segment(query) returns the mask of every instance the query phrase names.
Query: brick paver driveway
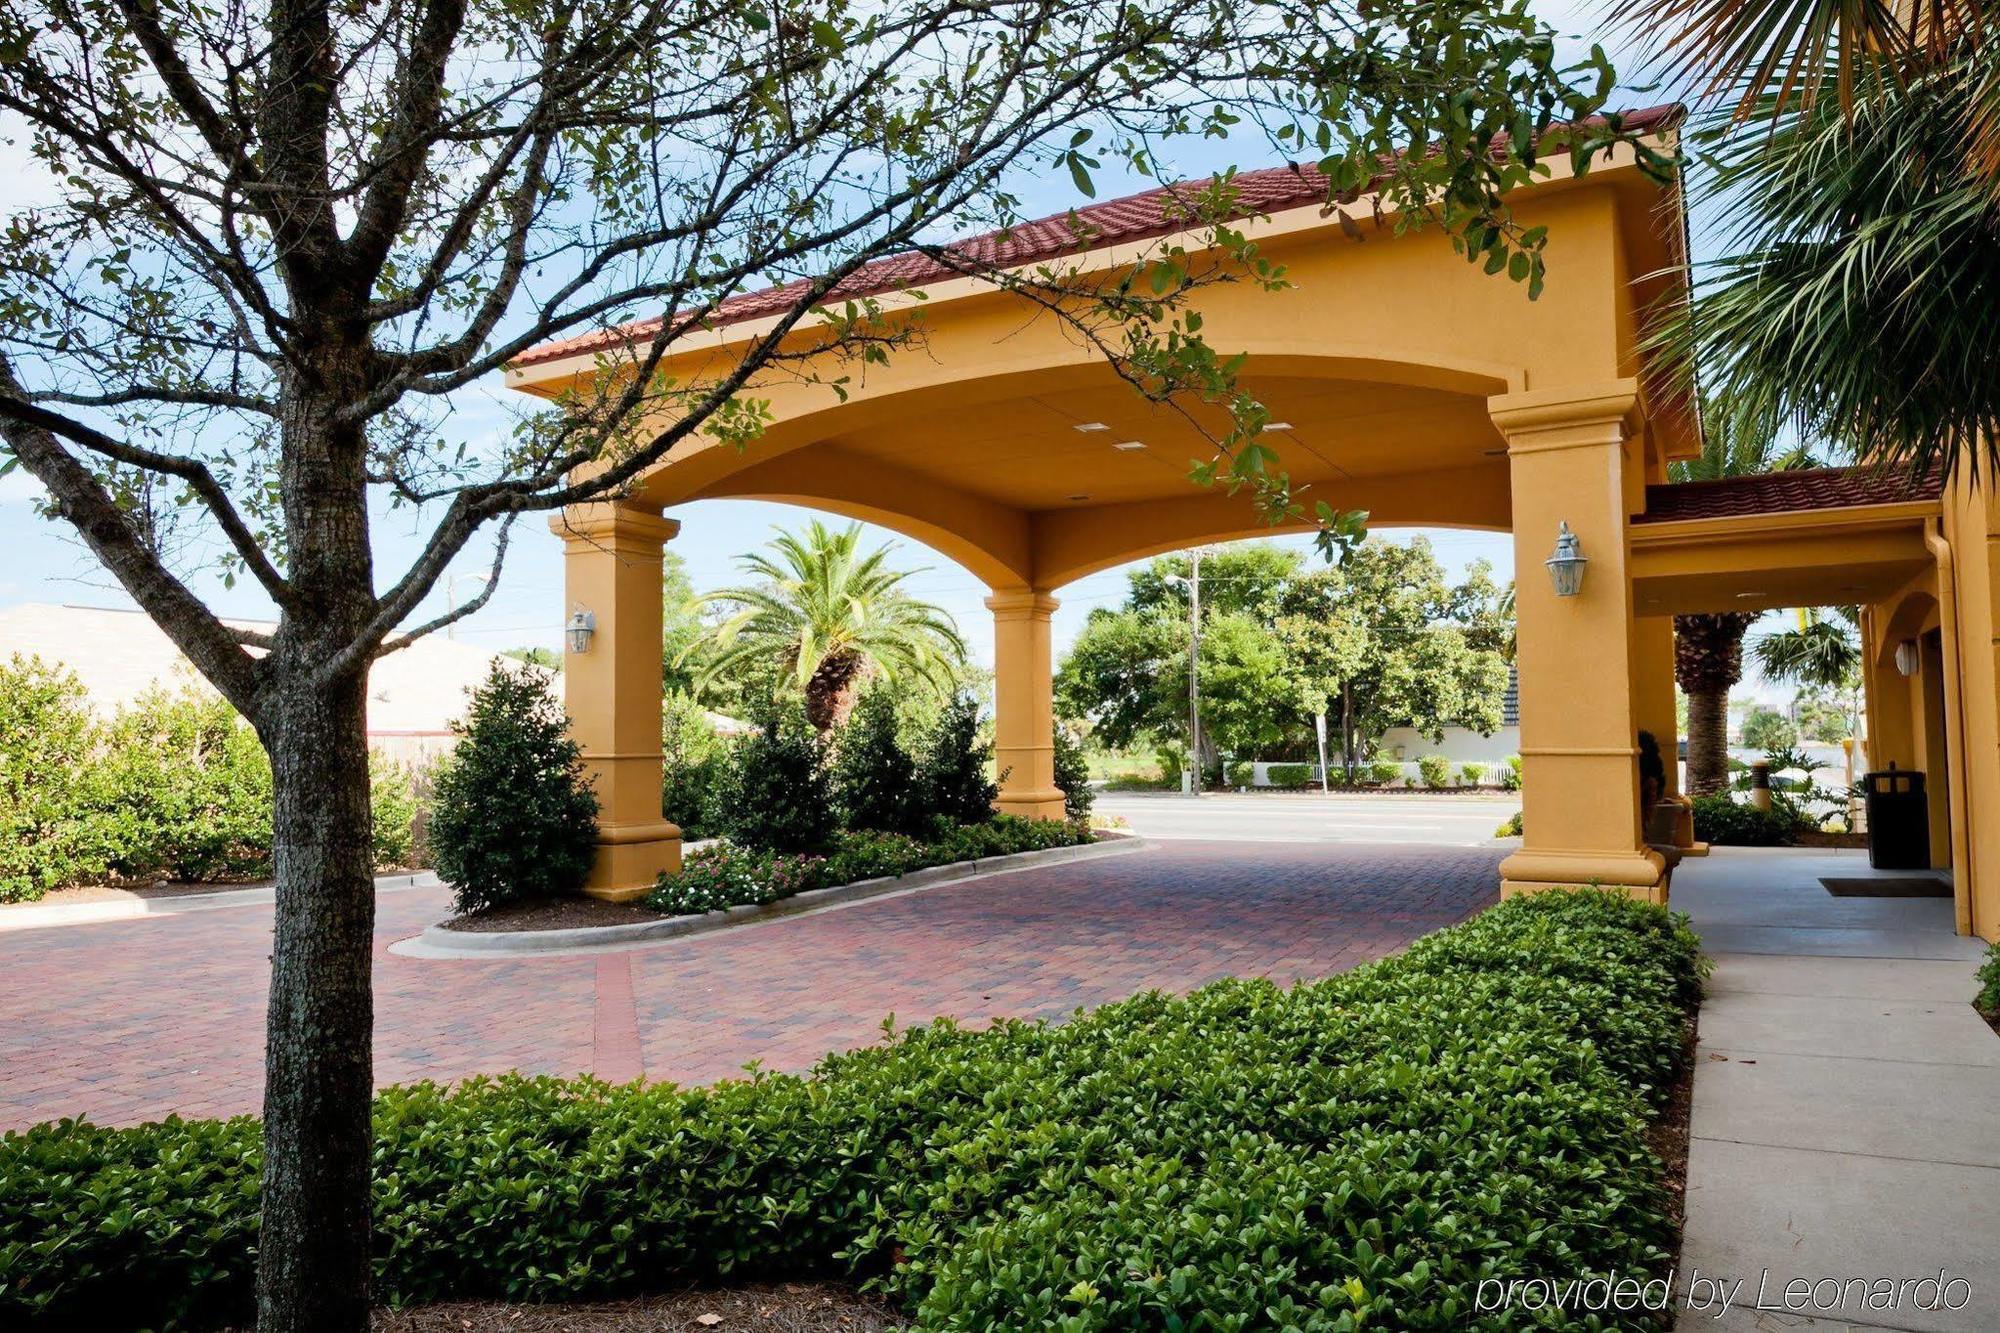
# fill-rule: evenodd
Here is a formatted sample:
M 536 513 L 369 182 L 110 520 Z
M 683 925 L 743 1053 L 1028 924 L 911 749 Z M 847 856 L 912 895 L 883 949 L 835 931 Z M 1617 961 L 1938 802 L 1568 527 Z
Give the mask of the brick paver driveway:
M 904 1026 L 930 1017 L 1055 1016 L 1153 987 L 1182 991 L 1226 975 L 1317 976 L 1376 958 L 1495 899 L 1498 849 L 1172 842 L 1113 857 L 1016 873 L 631 951 L 510 961 L 436 961 L 391 956 L 385 948 L 444 914 L 442 890 L 384 894 L 378 923 L 376 1072 L 379 1084 L 508 1070 L 710 1081 L 757 1059 L 770 1069 L 802 1069 L 827 1052 L 873 1041 L 887 1013 Z M 110 1123 L 255 1111 L 260 1099 L 270 908 L 259 905 L 140 920 L 0 933 L 0 1129 L 75 1114 Z

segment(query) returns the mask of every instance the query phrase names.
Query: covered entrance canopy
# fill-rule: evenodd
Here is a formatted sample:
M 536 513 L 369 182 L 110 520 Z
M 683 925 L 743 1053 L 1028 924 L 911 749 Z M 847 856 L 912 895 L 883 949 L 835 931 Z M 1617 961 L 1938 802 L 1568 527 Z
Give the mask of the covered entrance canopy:
M 1479 527 L 1515 533 L 1527 840 L 1501 868 L 1508 892 L 1596 882 L 1664 898 L 1664 863 L 1641 839 L 1635 760 L 1642 664 L 1671 665 L 1670 622 L 1634 611 L 1631 530 L 1670 460 L 1699 452 L 1699 428 L 1689 404 L 1672 391 L 1651 389 L 1640 348 L 1650 312 L 1677 294 L 1685 264 L 1680 200 L 1621 150 L 1577 178 L 1564 165 L 1508 199 L 1522 227 L 1546 226 L 1548 281 L 1540 298 L 1465 261 L 1436 230 L 1344 232 L 1314 174 L 1284 166 L 1237 177 L 1247 234 L 1291 282 L 1276 293 L 1247 282 L 1203 286 L 1193 298 L 1212 348 L 1247 355 L 1241 383 L 1271 410 L 1268 442 L 1306 498 L 1370 512 L 1372 524 Z M 659 818 L 659 548 L 677 527 L 663 512 L 688 500 L 735 497 L 788 501 L 876 522 L 935 547 L 989 583 L 996 638 L 996 733 L 1004 809 L 1036 816 L 1061 812 L 1053 770 L 1050 617 L 1064 583 L 1128 560 L 1193 544 L 1269 533 L 1246 498 L 1190 484 L 1189 463 L 1213 453 L 1199 421 L 1145 402 L 1080 338 L 1027 300 L 914 255 L 863 268 L 836 294 L 877 297 L 885 313 L 921 324 L 921 344 L 849 374 L 845 397 L 790 368 L 765 372 L 748 393 L 769 402 L 771 426 L 751 445 L 689 440 L 624 498 L 565 513 L 570 602 L 596 616 L 596 642 L 565 662 L 569 709 L 597 772 L 605 812 L 595 893 L 635 895 L 678 858 L 678 831 Z M 1083 275 L 1114 275 L 1154 255 L 1181 225 L 1164 191 L 1151 191 L 962 243 L 983 262 L 1023 271 L 1054 260 Z M 691 383 L 727 370 L 799 295 L 796 287 L 729 301 L 708 328 L 673 345 L 660 373 Z M 552 398 L 617 370 L 606 352 L 652 331 L 644 325 L 540 348 L 509 369 L 510 386 Z M 1580 596 L 1558 598 L 1539 570 L 1566 522 L 1591 562 Z M 1626 118 L 1669 151 L 1678 114 L 1665 107 Z

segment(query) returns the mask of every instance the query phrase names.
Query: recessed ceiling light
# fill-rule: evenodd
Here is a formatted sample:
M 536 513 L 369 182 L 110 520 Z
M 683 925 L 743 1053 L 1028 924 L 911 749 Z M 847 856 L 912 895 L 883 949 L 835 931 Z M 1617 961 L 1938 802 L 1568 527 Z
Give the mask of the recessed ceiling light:
M 1290 431 L 1294 429 L 1292 423 L 1280 421 L 1265 424 L 1262 428 L 1265 433 Z
M 1087 502 L 1091 497 L 1087 494 L 1075 494 L 1065 497 L 1069 502 L 1074 503 Z
M 1073 429 L 1082 433 L 1104 432 L 1110 429 L 1105 423 L 1097 422 L 1083 422 L 1074 424 Z
M 1136 440 L 1128 440 L 1115 443 L 1112 446 L 1114 450 L 1127 452 L 1141 450 L 1146 447 L 1144 442 Z

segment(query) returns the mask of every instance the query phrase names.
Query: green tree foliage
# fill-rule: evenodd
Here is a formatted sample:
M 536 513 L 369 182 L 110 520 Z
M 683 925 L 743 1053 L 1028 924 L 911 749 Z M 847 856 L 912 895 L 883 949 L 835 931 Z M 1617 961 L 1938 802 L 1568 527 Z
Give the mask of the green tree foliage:
M 691 694 L 682 690 L 669 690 L 663 700 L 662 719 L 663 774 L 662 779 L 662 816 L 678 825 L 689 840 L 708 837 L 726 823 L 718 804 L 729 783 L 730 746 L 709 720 L 706 709 Z
M 1746 747 L 1767 752 L 1790 749 L 1798 743 L 1799 731 L 1790 718 L 1776 709 L 1760 704 L 1752 704 L 1746 712 L 1741 730 L 1742 742 Z
M 702 681 L 706 683 L 751 665 L 778 664 L 787 693 L 803 700 L 807 718 L 823 737 L 843 721 L 861 687 L 872 677 L 948 692 L 955 687 L 965 662 L 965 646 L 947 612 L 908 593 L 902 585 L 914 572 L 888 568 L 889 546 L 863 553 L 859 523 L 835 531 L 814 519 L 802 534 L 782 533 L 772 542 L 773 554 L 753 553 L 740 558 L 740 566 L 759 581 L 706 593 L 701 602 L 731 608 L 702 645 Z
M 669 545 L 662 551 L 662 687 L 669 693 L 695 694 L 706 671 L 702 650 L 713 628 L 703 617 L 703 605 L 688 575 L 685 558 Z
M 1697 121 L 1691 139 L 1705 168 L 1693 199 L 1712 219 L 1723 258 L 1710 262 L 1683 317 L 1663 326 L 1655 339 L 1699 371 L 1709 395 L 1740 430 L 1828 440 L 1864 460 L 1992 473 L 2000 456 L 2000 331 L 1988 314 L 2000 301 L 2000 23 L 1990 6 L 1923 8 L 1929 33 L 1944 33 L 1934 15 L 1972 16 L 1967 32 L 1911 60 L 1865 47 L 1843 74 L 1841 96 L 1804 100 L 1771 91 Z M 1793 15 L 1813 13 L 1852 43 L 1864 29 L 1851 22 L 1859 14 L 1903 15 L 1897 8 L 1833 7 L 1788 7 Z M 1809 60 L 1776 72 L 1795 91 L 1832 71 Z M 1761 3 L 1740 9 L 1746 20 L 1760 23 L 1780 7 Z
M 960 693 L 946 705 L 931 730 L 918 763 L 916 783 L 925 816 L 961 824 L 979 824 L 991 818 L 999 788 L 992 775 L 993 755 L 991 742 L 982 736 L 978 702 L 968 693 Z
M 511 670 L 497 663 L 473 695 L 465 722 L 453 724 L 459 743 L 437 772 L 428 835 L 434 864 L 441 878 L 452 887 L 459 912 L 473 912 L 512 901 L 568 895 L 580 890 L 594 858 L 598 802 L 587 781 L 578 744 L 569 734 L 567 719 L 548 680 L 539 672 Z
M 1822 691 L 1800 693 L 1793 709 L 1800 734 L 1804 739 L 1828 744 L 1837 743 L 1854 734 L 1854 717 L 1846 701 Z
M 737 741 L 724 798 L 724 830 L 735 843 L 755 850 L 787 853 L 816 850 L 826 845 L 836 826 L 825 739 L 805 720 L 803 709 L 796 705 L 772 711 L 757 733 Z
M 1312 717 L 1325 708 L 1338 722 L 1351 713 L 1356 760 L 1388 726 L 1410 725 L 1436 740 L 1447 726 L 1464 726 L 1489 734 L 1500 727 L 1512 633 L 1508 603 L 1483 563 L 1468 568 L 1466 579 L 1452 583 L 1425 540 L 1399 544 L 1373 537 L 1357 547 L 1343 566 L 1307 569 L 1295 552 L 1263 543 L 1226 549 L 1203 560 L 1202 710 L 1204 730 L 1216 749 L 1237 755 L 1312 755 Z M 1165 556 L 1134 572 L 1126 606 L 1093 610 L 1057 675 L 1057 702 L 1064 717 L 1091 719 L 1093 738 L 1113 749 L 1186 736 L 1187 723 L 1186 558 Z
M 919 831 L 923 821 L 916 782 L 917 764 L 903 742 L 895 691 L 880 683 L 864 692 L 839 736 L 833 765 L 833 792 L 844 827 L 906 833 Z

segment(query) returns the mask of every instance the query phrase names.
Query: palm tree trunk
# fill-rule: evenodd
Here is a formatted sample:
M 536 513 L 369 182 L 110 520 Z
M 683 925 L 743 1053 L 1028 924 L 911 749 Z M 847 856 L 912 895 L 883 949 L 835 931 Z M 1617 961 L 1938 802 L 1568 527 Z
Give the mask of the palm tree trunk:
M 1711 795 L 1726 789 L 1729 781 L 1727 743 L 1727 688 L 1719 690 L 1704 690 L 1688 694 L 1687 783 L 1689 796 Z
M 1727 705 L 1729 690 L 1741 677 L 1741 641 L 1756 617 L 1746 613 L 1714 613 L 1675 616 L 1675 675 L 1689 705 L 1687 789 L 1689 796 L 1711 795 L 1726 788 L 1729 781 L 1727 746 Z

